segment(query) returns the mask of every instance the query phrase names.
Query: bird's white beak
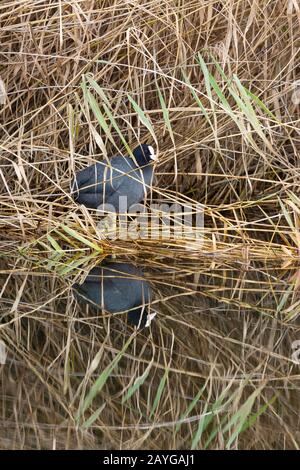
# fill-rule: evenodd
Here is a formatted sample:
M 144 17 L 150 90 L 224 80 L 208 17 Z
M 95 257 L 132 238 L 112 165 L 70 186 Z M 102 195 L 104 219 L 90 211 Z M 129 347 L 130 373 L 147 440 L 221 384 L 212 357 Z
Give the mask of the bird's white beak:
M 152 321 L 155 317 L 158 314 L 155 312 L 153 312 L 147 315 L 147 320 L 145 326 L 145 327 L 149 327 Z
M 149 152 L 150 152 L 150 156 L 151 160 L 156 161 L 158 161 L 158 157 L 155 153 L 154 148 L 152 146 L 148 146 Z

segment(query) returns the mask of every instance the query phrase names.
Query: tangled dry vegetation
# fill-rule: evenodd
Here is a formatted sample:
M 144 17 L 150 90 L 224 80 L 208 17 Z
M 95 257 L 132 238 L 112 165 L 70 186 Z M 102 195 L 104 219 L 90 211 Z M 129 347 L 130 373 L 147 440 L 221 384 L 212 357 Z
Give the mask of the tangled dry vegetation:
M 299 255 L 300 174 L 299 169 L 299 3 L 295 0 L 150 0 L 146 1 L 126 0 L 1 0 L 0 5 L 0 99 L 0 316 L 0 339 L 7 348 L 7 364 L 0 366 L 1 425 L 0 448 L 203 449 L 250 449 L 299 448 L 299 366 L 292 357 L 294 341 L 300 340 Z M 202 243 L 191 238 L 101 241 L 96 230 L 97 217 L 89 210 L 75 204 L 69 194 L 69 183 L 75 171 L 98 159 L 126 151 L 124 138 L 131 149 L 140 141 L 157 145 L 160 157 L 152 197 L 154 201 L 185 201 L 193 207 L 200 204 L 204 211 L 204 229 Z M 149 332 L 134 333 L 120 317 L 99 317 L 95 311 L 77 305 L 70 286 L 103 258 L 111 254 L 142 266 L 154 289 L 158 316 Z M 108 128 L 99 121 L 99 109 Z

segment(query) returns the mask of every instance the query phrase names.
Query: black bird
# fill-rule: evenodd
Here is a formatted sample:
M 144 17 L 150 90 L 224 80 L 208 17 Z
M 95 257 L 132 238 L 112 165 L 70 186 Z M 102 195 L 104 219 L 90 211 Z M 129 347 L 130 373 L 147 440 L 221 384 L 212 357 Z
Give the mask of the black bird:
M 141 328 L 149 326 L 156 313 L 149 311 L 149 304 L 151 300 L 151 289 L 149 283 L 144 279 L 140 270 L 131 264 L 113 262 L 106 263 L 92 269 L 82 285 L 74 284 L 73 287 L 81 302 L 90 303 L 101 309 L 113 314 L 125 312 L 128 312 L 128 321 L 130 324 Z
M 145 144 L 142 144 L 133 151 L 134 159 L 129 156 L 115 156 L 110 159 L 109 163 L 105 162 L 98 162 L 80 171 L 76 174 L 72 184 L 72 191 L 74 199 L 79 203 L 91 208 L 97 209 L 100 205 L 108 204 L 112 205 L 115 210 L 120 213 L 126 212 L 131 206 L 140 202 L 145 198 L 151 184 L 153 175 L 153 161 L 157 160 L 153 147 Z M 120 204 L 120 196 L 127 196 L 127 206 Z

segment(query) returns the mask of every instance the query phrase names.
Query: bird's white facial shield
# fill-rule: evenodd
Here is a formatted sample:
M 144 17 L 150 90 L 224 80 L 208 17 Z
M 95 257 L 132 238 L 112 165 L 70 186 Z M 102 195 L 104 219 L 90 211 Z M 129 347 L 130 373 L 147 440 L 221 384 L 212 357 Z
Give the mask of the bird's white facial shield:
M 147 316 L 147 320 L 145 326 L 145 327 L 149 327 L 152 321 L 155 317 L 157 313 L 155 312 L 151 312 L 153 313 L 149 313 Z
M 151 160 L 156 161 L 158 160 L 158 156 L 156 155 L 153 147 L 152 146 L 148 146 L 149 152 L 150 152 L 150 156 Z

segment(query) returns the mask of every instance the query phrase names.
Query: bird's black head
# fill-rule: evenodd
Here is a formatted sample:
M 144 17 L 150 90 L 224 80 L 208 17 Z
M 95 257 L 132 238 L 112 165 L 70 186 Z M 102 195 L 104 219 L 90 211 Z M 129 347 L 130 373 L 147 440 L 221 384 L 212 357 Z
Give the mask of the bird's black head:
M 138 165 L 139 166 L 143 166 L 153 162 L 157 160 L 157 157 L 153 148 L 153 147 L 146 144 L 141 144 L 133 150 L 133 154 Z
M 155 312 L 149 313 L 147 309 L 137 308 L 128 312 L 128 321 L 132 326 L 136 326 L 140 329 L 150 326 L 151 322 L 156 315 L 156 313 Z

